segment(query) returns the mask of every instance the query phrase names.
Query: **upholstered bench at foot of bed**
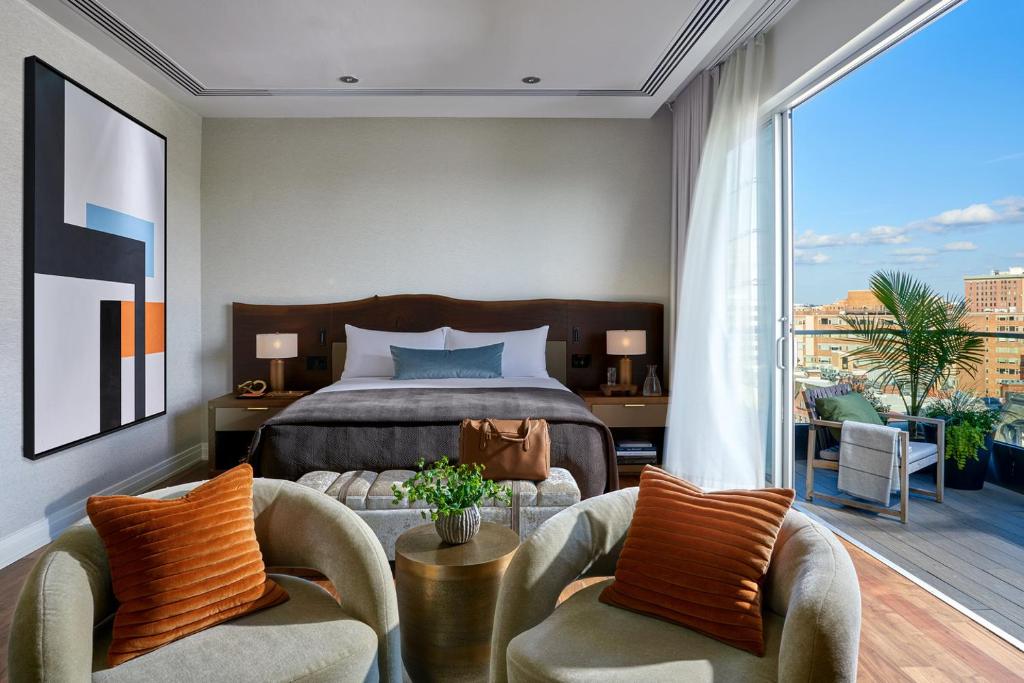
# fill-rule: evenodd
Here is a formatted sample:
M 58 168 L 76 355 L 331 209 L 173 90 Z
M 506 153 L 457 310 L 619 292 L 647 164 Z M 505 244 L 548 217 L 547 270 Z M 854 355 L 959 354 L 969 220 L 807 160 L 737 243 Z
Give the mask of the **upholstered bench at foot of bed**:
M 387 470 L 379 473 L 363 470 L 345 472 L 315 471 L 303 475 L 297 482 L 342 502 L 368 523 L 382 544 L 389 560 L 394 560 L 395 541 L 406 530 L 425 523 L 420 513 L 428 507 L 422 501 L 410 505 L 405 499 L 398 505 L 393 504 L 392 484 L 403 483 L 416 473 L 411 470 Z M 548 478 L 540 482 L 522 481 L 501 481 L 513 489 L 513 505 L 509 507 L 488 502 L 480 508 L 482 521 L 508 526 L 519 533 L 521 539 L 525 539 L 545 521 L 560 511 L 580 501 L 581 495 L 577 483 L 567 469 L 552 467 Z

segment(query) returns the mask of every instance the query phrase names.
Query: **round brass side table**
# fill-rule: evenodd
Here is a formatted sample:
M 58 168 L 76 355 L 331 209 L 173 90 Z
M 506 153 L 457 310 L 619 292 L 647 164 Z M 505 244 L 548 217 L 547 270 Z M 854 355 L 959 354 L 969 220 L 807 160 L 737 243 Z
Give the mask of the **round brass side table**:
M 468 543 L 454 546 L 445 544 L 437 534 L 432 524 L 422 525 L 405 532 L 396 540 L 395 565 L 403 660 L 408 675 L 417 683 L 429 681 L 486 681 L 488 673 L 492 627 L 500 581 L 519 544 L 519 535 L 507 527 L 483 522 L 478 534 Z

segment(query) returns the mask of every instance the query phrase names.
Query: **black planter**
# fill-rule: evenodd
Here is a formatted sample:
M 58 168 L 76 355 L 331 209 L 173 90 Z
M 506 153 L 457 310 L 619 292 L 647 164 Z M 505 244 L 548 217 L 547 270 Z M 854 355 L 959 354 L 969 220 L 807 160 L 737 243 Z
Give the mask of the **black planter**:
M 987 481 L 1020 492 L 1024 492 L 1024 448 L 1003 442 L 998 442 L 994 444 Z
M 970 458 L 966 460 L 964 469 L 959 469 L 955 461 L 947 458 L 945 462 L 945 487 L 963 490 L 979 490 L 983 487 L 988 470 L 993 446 L 993 439 L 990 434 L 985 440 L 985 446 L 977 450 L 977 460 Z

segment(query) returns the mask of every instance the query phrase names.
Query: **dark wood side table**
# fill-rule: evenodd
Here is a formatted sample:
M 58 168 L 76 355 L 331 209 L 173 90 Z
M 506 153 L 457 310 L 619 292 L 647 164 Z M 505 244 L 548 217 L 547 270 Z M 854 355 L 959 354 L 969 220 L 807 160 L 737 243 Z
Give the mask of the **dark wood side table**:
M 605 396 L 601 391 L 580 391 L 579 393 L 590 410 L 610 428 L 617 442 L 622 439 L 652 441 L 657 449 L 657 464 L 662 463 L 669 398 L 668 393 L 661 396 Z M 644 465 L 625 464 L 620 462 L 618 467 L 620 474 L 638 475 Z
M 208 401 L 208 475 L 212 477 L 240 463 L 247 455 L 249 446 L 255 432 L 263 422 L 298 400 L 302 396 L 298 395 L 283 397 L 266 397 L 255 399 L 239 399 L 233 394 L 227 394 Z
M 402 643 L 402 653 L 406 671 L 414 682 L 431 681 L 480 681 L 488 679 L 491 635 L 498 591 L 502 577 L 519 544 L 519 536 L 507 527 L 484 522 L 477 536 L 467 544 L 452 546 L 441 541 L 432 524 L 421 525 L 403 533 L 395 543 L 395 568 Z

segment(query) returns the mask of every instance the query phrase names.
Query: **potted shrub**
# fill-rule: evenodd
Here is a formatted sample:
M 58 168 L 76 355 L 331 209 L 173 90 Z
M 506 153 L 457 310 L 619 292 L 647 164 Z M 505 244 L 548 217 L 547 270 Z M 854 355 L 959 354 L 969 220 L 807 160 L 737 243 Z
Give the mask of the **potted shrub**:
M 975 396 L 964 392 L 956 392 L 949 396 L 933 402 L 926 408 L 926 416 L 942 419 L 946 422 L 945 433 L 945 486 L 956 489 L 978 490 L 983 487 L 992 451 L 995 426 L 998 422 L 998 411 L 991 409 Z
M 948 298 L 939 294 L 928 285 L 906 273 L 878 271 L 870 277 L 870 289 L 888 315 L 843 315 L 844 322 L 857 336 L 862 345 L 851 352 L 850 357 L 858 361 L 880 384 L 894 387 L 901 398 L 909 415 L 919 416 L 929 393 L 942 387 L 956 371 L 972 376 L 983 358 L 984 339 L 970 326 L 966 301 L 962 298 Z
M 929 394 L 943 388 L 955 373 L 961 372 L 972 377 L 983 358 L 984 340 L 970 325 L 965 298 L 943 297 L 925 283 L 906 273 L 877 271 L 870 277 L 870 290 L 885 310 L 886 315 L 843 315 L 844 322 L 855 334 L 862 345 L 851 351 L 850 357 L 872 375 L 875 384 L 894 387 L 904 404 L 906 414 L 919 417 Z M 922 431 L 919 423 L 911 423 L 908 427 L 916 441 Z
M 422 500 L 432 507 L 420 513 L 423 518 L 434 521 L 436 531 L 444 542 L 454 545 L 462 544 L 471 540 L 479 530 L 481 521 L 478 505 L 483 499 L 491 499 L 511 506 L 511 488 L 483 478 L 484 465 L 470 466 L 465 464 L 451 465 L 446 456 L 427 467 L 423 458 L 416 463 L 421 470 L 403 484 L 392 484 L 395 506 L 405 499 L 412 503 Z

